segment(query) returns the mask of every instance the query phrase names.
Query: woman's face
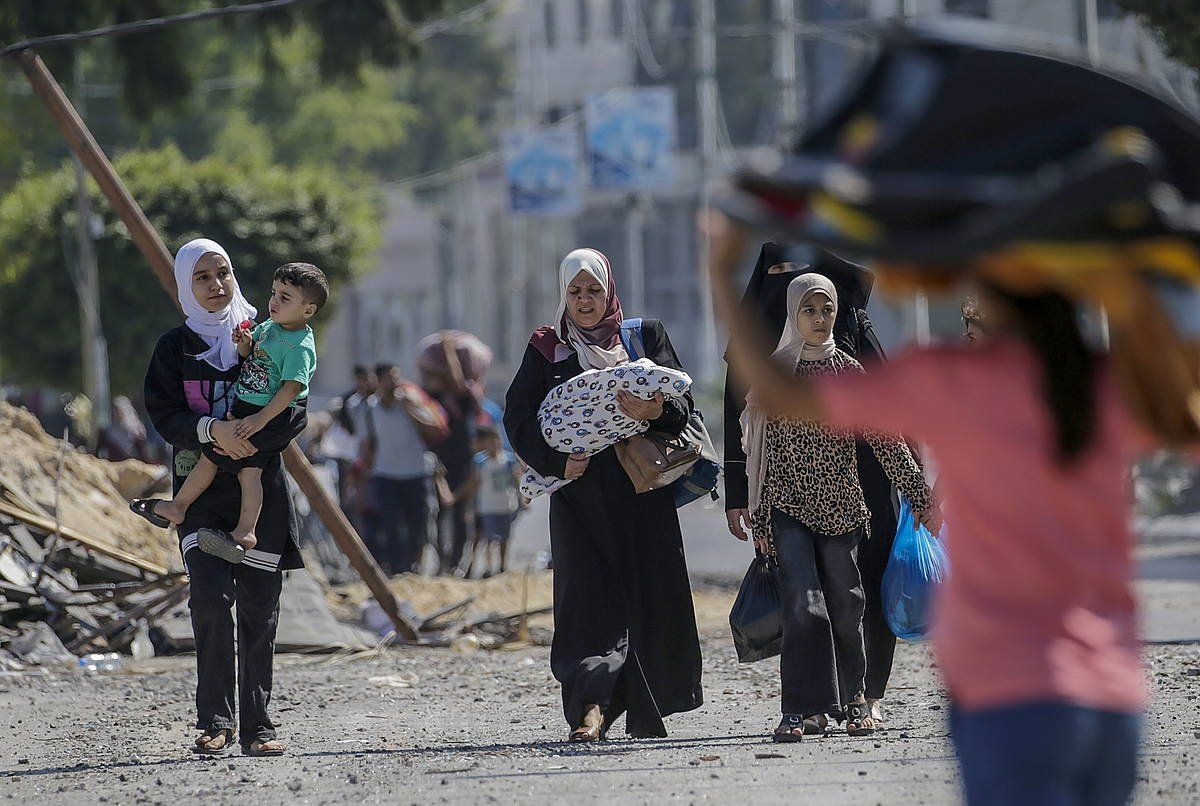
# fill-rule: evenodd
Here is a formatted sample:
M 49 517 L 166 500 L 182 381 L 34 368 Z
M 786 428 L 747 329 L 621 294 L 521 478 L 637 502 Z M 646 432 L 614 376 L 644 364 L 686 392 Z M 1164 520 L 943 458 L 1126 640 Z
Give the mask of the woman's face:
M 805 342 L 814 345 L 819 345 L 829 340 L 834 323 L 836 308 L 832 300 L 825 294 L 821 292 L 813 292 L 801 304 L 796 316 L 796 323 L 799 331 Z
M 581 271 L 567 285 L 567 313 L 579 328 L 588 329 L 595 327 L 602 320 L 607 304 L 606 295 L 603 286 L 589 272 Z
M 225 309 L 231 303 L 234 286 L 232 271 L 227 260 L 223 256 L 216 253 L 206 253 L 196 264 L 192 277 L 192 290 L 196 300 L 206 310 L 214 313 Z

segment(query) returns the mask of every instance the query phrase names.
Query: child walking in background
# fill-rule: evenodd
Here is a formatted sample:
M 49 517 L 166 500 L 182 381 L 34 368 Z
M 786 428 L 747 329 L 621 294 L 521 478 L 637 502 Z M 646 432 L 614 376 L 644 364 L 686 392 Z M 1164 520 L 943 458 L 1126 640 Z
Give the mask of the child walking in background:
M 200 549 L 233 563 L 241 563 L 258 543 L 255 530 L 262 505 L 262 469 L 272 457 L 282 452 L 276 436 L 292 427 L 290 409 L 306 405 L 309 384 L 316 367 L 315 339 L 308 322 L 328 300 L 328 283 L 323 271 L 309 263 L 288 263 L 275 270 L 269 306 L 270 319 L 253 328 L 247 320 L 231 334 L 243 362 L 236 388 L 232 410 L 237 438 L 249 439 L 260 451 L 242 460 L 233 460 L 216 452 L 211 441 L 205 441 L 203 454 L 173 500 L 137 499 L 130 504 L 131 510 L 162 529 L 182 523 L 191 504 L 209 487 L 220 470 L 238 476 L 241 492 L 241 505 L 238 523 L 231 534 L 209 529 L 199 531 L 198 538 Z
M 498 429 L 488 424 L 479 429 L 479 440 L 482 450 L 474 456 L 473 477 L 470 483 L 475 493 L 478 530 L 474 554 L 477 560 L 482 547 L 483 578 L 487 578 L 496 573 L 503 573 L 507 568 L 507 558 L 511 527 L 521 507 L 519 488 L 521 469 L 515 455 L 504 449 Z

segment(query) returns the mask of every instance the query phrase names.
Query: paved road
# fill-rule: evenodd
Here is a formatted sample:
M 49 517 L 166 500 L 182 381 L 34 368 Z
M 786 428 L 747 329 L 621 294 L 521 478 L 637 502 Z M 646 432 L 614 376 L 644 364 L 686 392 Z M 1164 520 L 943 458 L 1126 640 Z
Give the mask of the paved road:
M 1160 642 L 1200 642 L 1200 533 L 1191 539 L 1177 539 L 1163 545 L 1146 546 L 1139 551 L 1139 576 L 1138 591 L 1142 601 L 1144 632 L 1146 640 Z M 722 504 L 698 501 L 680 510 L 681 522 L 689 568 L 693 577 L 698 579 L 735 581 L 741 578 L 753 554 L 749 544 L 737 541 L 727 532 Z M 549 551 L 547 532 L 548 499 L 544 497 L 535 501 L 528 512 L 519 520 L 514 534 L 513 555 L 516 563 L 528 562 L 540 551 Z

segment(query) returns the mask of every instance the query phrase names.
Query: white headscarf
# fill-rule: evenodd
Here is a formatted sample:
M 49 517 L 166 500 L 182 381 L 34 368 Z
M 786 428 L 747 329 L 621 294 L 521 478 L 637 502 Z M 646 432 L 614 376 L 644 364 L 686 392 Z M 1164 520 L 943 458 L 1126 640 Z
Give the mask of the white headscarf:
M 788 286 L 786 302 L 787 316 L 781 337 L 771 359 L 794 371 L 800 361 L 820 361 L 832 357 L 836 349 L 833 333 L 833 324 L 837 313 L 838 295 L 832 281 L 822 275 L 809 273 L 795 277 Z M 751 513 L 759 508 L 766 471 L 765 452 L 766 413 L 754 402 L 753 389 L 747 396 L 747 405 L 740 418 L 742 430 L 742 446 L 747 459 L 747 469 L 749 502 Z M 816 345 L 807 343 L 801 334 L 797 322 L 800 307 L 814 294 L 823 294 L 831 300 L 835 310 L 829 318 L 829 334 L 825 341 Z
M 563 343 L 574 349 L 584 369 L 605 369 L 629 362 L 629 356 L 620 339 L 620 328 L 623 314 L 608 259 L 598 250 L 586 248 L 571 251 L 559 265 L 560 302 L 555 321 L 556 333 Z M 571 282 L 580 272 L 586 272 L 600 284 L 605 294 L 605 309 L 601 320 L 594 328 L 581 329 L 567 313 L 567 290 Z
M 236 345 L 231 338 L 233 330 L 244 320 L 253 320 L 258 312 L 244 297 L 233 273 L 233 264 L 224 248 L 213 240 L 200 238 L 190 241 L 179 249 L 175 257 L 174 270 L 178 298 L 186 318 L 186 325 L 203 339 L 209 349 L 195 357 L 208 363 L 219 371 L 225 371 L 237 365 L 239 358 Z M 224 257 L 229 266 L 232 291 L 229 304 L 222 311 L 212 312 L 205 309 L 196 298 L 192 289 L 192 276 L 196 265 L 203 256 L 212 252 Z

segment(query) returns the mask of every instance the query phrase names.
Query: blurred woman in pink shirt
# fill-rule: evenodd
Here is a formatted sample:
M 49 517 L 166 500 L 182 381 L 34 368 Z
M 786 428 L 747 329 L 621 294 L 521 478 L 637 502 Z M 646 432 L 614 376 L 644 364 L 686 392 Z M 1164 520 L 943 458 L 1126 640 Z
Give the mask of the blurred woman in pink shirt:
M 1120 804 L 1126 801 L 1136 781 L 1136 753 L 1145 689 L 1136 633 L 1128 468 L 1138 452 L 1148 446 L 1123 404 L 1103 360 L 1091 353 L 1078 328 L 1075 304 L 1054 293 L 1020 296 L 992 291 L 982 300 L 989 313 L 987 343 L 908 352 L 869 375 L 805 378 L 783 374 L 752 344 L 757 325 L 737 303 L 729 263 L 713 267 L 718 308 L 732 329 L 731 350 L 765 408 L 789 417 L 820 421 L 837 428 L 890 430 L 928 443 L 940 463 L 940 490 L 953 505 L 954 526 L 948 545 L 952 571 L 940 598 L 933 638 L 938 661 L 953 703 L 952 726 L 970 803 Z

